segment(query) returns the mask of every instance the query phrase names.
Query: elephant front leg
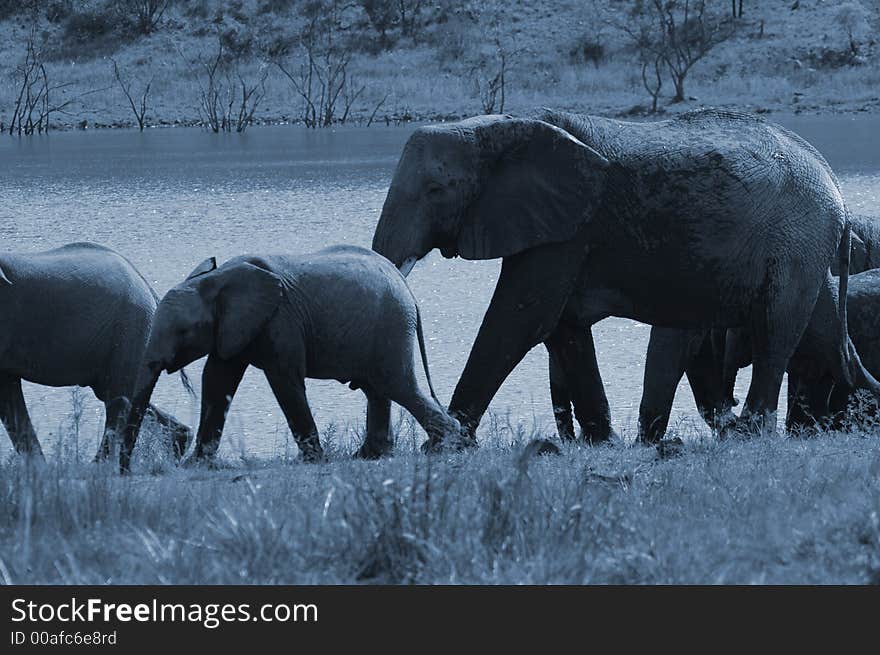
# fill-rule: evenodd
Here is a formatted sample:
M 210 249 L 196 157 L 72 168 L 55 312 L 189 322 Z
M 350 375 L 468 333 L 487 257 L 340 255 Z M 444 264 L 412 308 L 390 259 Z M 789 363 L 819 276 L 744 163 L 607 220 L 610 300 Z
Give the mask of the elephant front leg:
M 549 342 L 545 342 L 548 352 L 548 361 L 551 402 L 558 434 L 563 441 L 573 441 L 575 437 L 572 410 L 572 403 L 568 380 L 566 378 L 559 353 L 554 352 L 554 348 Z
M 651 444 L 659 442 L 665 435 L 677 387 L 686 368 L 690 362 L 689 341 L 695 337 L 705 338 L 706 334 L 703 330 L 695 331 L 680 329 L 653 327 L 651 330 L 644 373 L 642 398 L 640 403 L 637 441 Z
M 240 359 L 224 360 L 212 354 L 207 359 L 202 376 L 202 393 L 200 419 L 195 446 L 192 456 L 193 460 L 209 459 L 214 457 L 218 448 L 230 404 L 248 365 L 246 361 Z
M 685 370 L 699 413 L 710 428 L 717 434 L 722 434 L 727 427 L 735 422 L 736 417 L 732 410 L 735 402 L 732 388 L 728 393 L 723 379 L 724 373 L 723 369 L 724 349 L 722 344 L 712 342 L 718 339 L 718 333 L 724 334 L 725 330 L 714 330 L 702 338 L 696 337 L 688 354 Z
M 591 444 L 609 440 L 614 435 L 610 421 L 610 409 L 599 370 L 591 331 L 561 320 L 545 342 L 551 354 L 551 396 L 561 438 L 566 439 L 565 429 L 574 439 L 574 432 L 570 412 L 558 412 L 557 401 L 565 400 L 563 409 L 567 409 L 569 399 L 574 408 L 575 415 L 581 427 L 582 438 Z M 559 389 L 559 377 L 565 385 L 564 398 Z M 554 359 L 556 363 L 556 371 L 554 371 Z
M 536 248 L 504 259 L 498 283 L 470 354 L 449 406 L 450 413 L 459 420 L 467 436 L 473 440 L 478 425 L 490 402 L 505 379 L 531 348 L 547 339 L 558 323 L 563 310 L 572 292 L 578 272 L 584 259 L 584 244 L 582 240 Z
M 390 436 L 390 416 L 391 402 L 387 397 L 383 397 L 374 390 L 365 387 L 364 392 L 368 403 L 367 412 L 366 435 L 365 440 L 356 453 L 355 457 L 365 459 L 377 459 L 391 454 L 393 443 Z
M 27 410 L 22 391 L 20 378 L 1 378 L 0 383 L 0 417 L 17 453 L 34 456 L 40 459 L 44 457 L 38 440 Z

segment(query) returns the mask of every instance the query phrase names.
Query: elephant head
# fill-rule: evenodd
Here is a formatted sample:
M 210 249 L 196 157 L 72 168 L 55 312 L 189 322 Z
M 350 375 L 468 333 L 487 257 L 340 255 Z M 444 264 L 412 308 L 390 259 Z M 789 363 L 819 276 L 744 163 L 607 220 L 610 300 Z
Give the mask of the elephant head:
M 164 371 L 172 373 L 211 352 L 223 359 L 229 359 L 238 355 L 246 348 L 277 309 L 282 296 L 282 281 L 276 274 L 242 260 L 217 268 L 213 257 L 201 264 L 180 284 L 168 292 L 159 304 L 154 318 L 149 341 L 141 364 L 120 460 L 121 469 L 127 470 L 143 416 L 160 374 Z
M 602 155 L 558 127 L 537 119 L 517 119 L 502 115 L 488 115 L 450 124 L 418 128 L 406 143 L 391 183 L 371 245 L 407 275 L 413 264 L 437 247 L 445 257 L 460 256 L 467 259 L 489 259 L 509 256 L 543 244 L 568 240 L 590 219 L 599 203 L 609 163 Z

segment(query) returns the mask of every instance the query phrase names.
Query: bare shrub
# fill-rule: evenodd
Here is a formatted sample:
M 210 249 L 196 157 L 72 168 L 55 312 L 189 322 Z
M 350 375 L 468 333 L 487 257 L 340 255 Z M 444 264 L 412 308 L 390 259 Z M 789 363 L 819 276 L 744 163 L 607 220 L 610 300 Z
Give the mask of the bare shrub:
M 53 113 L 62 112 L 82 95 L 75 97 L 69 97 L 59 102 L 54 101 L 56 92 L 71 85 L 71 83 L 51 84 L 45 61 L 45 54 L 43 49 L 36 44 L 36 24 L 30 30 L 25 46 L 25 59 L 13 70 L 13 79 L 18 89 L 18 94 L 14 103 L 12 116 L 7 129 L 10 134 L 27 135 L 44 133 L 50 129 L 50 118 Z
M 287 52 L 273 59 L 273 63 L 286 78 L 302 101 L 301 119 L 307 128 L 325 128 L 337 123 L 344 124 L 349 118 L 353 106 L 366 89 L 349 70 L 353 51 L 343 34 L 341 10 L 335 1 L 324 4 L 318 2 L 306 8 L 305 14 L 307 21 L 301 35 L 301 49 L 293 55 L 299 59 L 298 65 L 292 63 Z
M 131 79 L 125 80 L 119 68 L 116 61 L 111 58 L 112 65 L 114 76 L 120 88 L 124 94 L 135 116 L 140 131 L 144 131 L 147 106 L 147 102 L 153 80 L 152 76 L 145 85 L 142 85 L 142 90 L 138 97 L 138 102 L 136 103 L 131 91 L 132 83 Z
M 496 37 L 494 45 L 494 52 L 490 56 L 481 58 L 472 71 L 472 75 L 481 104 L 483 114 L 503 113 L 506 99 L 506 77 L 510 54 L 500 39 Z
M 128 23 L 138 34 L 149 35 L 156 31 L 160 24 L 163 16 L 171 3 L 171 0 L 113 0 L 112 7 L 117 16 Z
M 856 1 L 849 1 L 841 4 L 837 9 L 834 16 L 835 21 L 847 37 L 849 52 L 852 58 L 859 56 L 860 40 L 867 33 L 868 27 L 868 13 L 861 3 Z
M 242 69 L 242 57 L 228 52 L 224 45 L 223 34 L 218 34 L 217 52 L 210 56 L 199 55 L 194 65 L 201 72 L 197 77 L 200 93 L 200 103 L 199 110 L 202 122 L 213 133 L 235 131 L 241 133 L 252 123 L 255 112 L 265 96 L 265 82 L 268 76 L 268 68 L 265 64 L 261 65 L 256 79 L 246 77 Z

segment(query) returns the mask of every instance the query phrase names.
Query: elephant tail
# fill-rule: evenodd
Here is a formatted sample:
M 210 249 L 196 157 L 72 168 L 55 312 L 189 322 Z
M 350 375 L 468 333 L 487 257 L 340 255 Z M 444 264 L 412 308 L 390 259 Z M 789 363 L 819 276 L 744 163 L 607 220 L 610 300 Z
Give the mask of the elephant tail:
M 422 361 L 429 389 L 431 396 L 437 404 L 442 406 L 437 396 L 433 386 L 428 364 L 421 317 L 417 303 L 416 306 L 416 323 L 417 337 Z
M 847 303 L 849 268 L 850 260 L 851 238 L 851 223 L 847 215 L 844 231 L 839 245 L 838 252 L 839 275 L 838 280 L 839 284 L 838 303 L 840 338 L 840 342 L 846 349 L 849 338 L 848 332 L 847 311 Z M 850 367 L 844 367 L 846 371 Z
M 839 246 L 838 255 L 840 270 L 838 300 L 838 311 L 842 364 L 842 377 L 846 383 L 852 387 L 867 389 L 880 399 L 880 384 L 864 366 L 856 349 L 848 333 L 847 310 L 847 300 L 849 269 L 851 245 L 851 223 L 848 215 L 842 239 Z

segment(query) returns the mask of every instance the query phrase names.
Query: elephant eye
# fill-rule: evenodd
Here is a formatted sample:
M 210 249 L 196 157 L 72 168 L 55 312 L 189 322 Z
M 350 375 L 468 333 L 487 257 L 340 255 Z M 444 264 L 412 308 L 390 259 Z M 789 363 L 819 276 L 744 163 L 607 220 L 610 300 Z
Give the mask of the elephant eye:
M 445 189 L 441 184 L 432 182 L 428 184 L 426 191 L 428 197 L 432 197 L 436 198 L 442 195 Z

